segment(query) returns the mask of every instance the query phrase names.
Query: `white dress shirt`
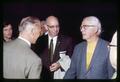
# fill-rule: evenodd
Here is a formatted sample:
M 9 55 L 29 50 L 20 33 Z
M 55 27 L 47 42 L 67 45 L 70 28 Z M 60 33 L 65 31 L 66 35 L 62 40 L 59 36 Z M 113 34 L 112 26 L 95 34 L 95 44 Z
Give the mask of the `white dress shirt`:
M 54 72 L 54 79 L 63 79 L 64 76 L 66 72 L 70 66 L 71 60 L 69 56 L 67 54 L 66 56 L 66 51 L 60 51 L 59 53 L 60 59 L 56 62 L 59 62 L 60 66 L 65 70 L 63 72 L 60 68 Z M 50 43 L 51 39 L 53 39 L 53 53 L 54 53 L 57 41 L 57 37 L 59 36 L 56 36 L 52 38 L 50 36 L 48 36 L 48 44 L 50 48 Z

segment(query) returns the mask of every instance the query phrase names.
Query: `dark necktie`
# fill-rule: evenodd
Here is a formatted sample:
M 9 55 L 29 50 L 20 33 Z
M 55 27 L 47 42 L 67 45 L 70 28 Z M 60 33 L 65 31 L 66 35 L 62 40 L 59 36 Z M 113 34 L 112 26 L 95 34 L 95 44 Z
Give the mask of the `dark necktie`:
M 53 60 L 53 39 L 51 39 L 50 44 L 50 57 L 52 63 Z

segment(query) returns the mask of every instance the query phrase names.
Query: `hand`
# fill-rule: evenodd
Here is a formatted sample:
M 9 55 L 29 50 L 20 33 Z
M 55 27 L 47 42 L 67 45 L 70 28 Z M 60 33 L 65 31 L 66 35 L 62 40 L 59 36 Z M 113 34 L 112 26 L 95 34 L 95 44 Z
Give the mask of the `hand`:
M 57 63 L 53 63 L 50 67 L 50 71 L 52 72 L 58 70 L 60 67 L 60 63 L 58 61 Z

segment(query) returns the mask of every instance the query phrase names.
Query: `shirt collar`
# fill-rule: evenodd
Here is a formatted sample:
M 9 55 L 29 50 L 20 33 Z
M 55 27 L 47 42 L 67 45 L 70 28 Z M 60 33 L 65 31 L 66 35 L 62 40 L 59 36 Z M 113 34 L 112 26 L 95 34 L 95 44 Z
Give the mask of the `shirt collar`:
M 49 36 L 48 36 L 50 40 L 52 40 L 50 39 L 56 40 L 58 36 L 53 37 L 53 38 Z
M 21 37 L 20 35 L 18 38 L 24 41 L 30 46 L 31 46 L 31 43 L 27 40 L 26 39 Z

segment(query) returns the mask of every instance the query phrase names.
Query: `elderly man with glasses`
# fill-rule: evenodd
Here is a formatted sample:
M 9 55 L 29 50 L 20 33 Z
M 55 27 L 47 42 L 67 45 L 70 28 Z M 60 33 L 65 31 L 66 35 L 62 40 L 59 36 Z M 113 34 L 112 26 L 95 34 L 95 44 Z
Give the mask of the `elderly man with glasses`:
M 97 17 L 93 16 L 89 16 L 84 18 L 80 27 L 80 31 L 82 32 L 82 37 L 85 41 L 82 42 L 77 45 L 76 46 L 73 53 L 71 61 L 71 63 L 70 67 L 66 73 L 64 79 L 76 79 L 74 78 L 81 79 L 109 79 L 111 76 L 114 70 L 113 70 L 109 60 L 109 59 L 108 42 L 100 38 L 99 36 L 101 32 L 101 25 L 100 21 Z

